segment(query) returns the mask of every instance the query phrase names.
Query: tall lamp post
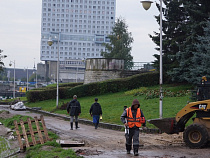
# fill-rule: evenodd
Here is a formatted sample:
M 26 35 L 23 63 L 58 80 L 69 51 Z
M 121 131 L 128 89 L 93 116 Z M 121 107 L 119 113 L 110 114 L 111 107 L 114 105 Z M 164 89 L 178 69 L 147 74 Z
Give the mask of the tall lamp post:
M 32 73 L 35 73 L 35 88 L 37 88 L 37 71 L 35 65 L 35 60 L 34 63 L 34 68 L 33 66 L 34 72 Z
M 27 88 L 26 87 L 27 90 L 25 91 L 28 91 L 28 66 L 26 70 L 27 76 L 27 84 L 26 82 Z
M 57 42 L 58 46 L 57 47 L 57 86 L 56 101 L 56 108 L 58 108 L 59 94 L 59 61 L 60 63 L 59 58 L 59 49 L 60 37 L 60 33 L 59 32 L 57 33 L 53 32 L 50 34 L 52 34 L 54 38 L 50 37 L 47 43 L 48 43 L 49 47 L 50 46 L 55 42 Z
M 76 84 L 78 81 L 78 71 L 79 61 L 76 61 L 77 68 L 76 69 Z
M 13 94 L 13 98 L 15 98 L 15 59 L 14 61 L 10 61 L 9 67 L 10 65 L 11 67 L 13 62 L 14 65 L 14 81 L 13 85 L 14 83 Z
M 160 94 L 159 113 L 160 116 L 158 117 L 162 118 L 162 109 L 163 93 L 162 85 L 163 83 L 163 73 L 162 68 L 163 70 L 162 66 L 163 68 L 162 63 L 162 0 L 158 0 L 160 1 L 160 82 L 159 80 L 160 88 Z M 147 10 L 150 8 L 152 1 L 141 1 L 142 4 L 144 9 Z

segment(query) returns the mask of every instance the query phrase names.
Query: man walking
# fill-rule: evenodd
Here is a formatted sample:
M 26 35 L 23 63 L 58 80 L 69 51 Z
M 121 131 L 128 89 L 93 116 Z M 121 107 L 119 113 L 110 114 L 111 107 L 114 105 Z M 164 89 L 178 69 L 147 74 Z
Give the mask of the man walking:
M 80 115 L 81 111 L 81 107 L 79 101 L 77 101 L 77 96 L 75 95 L 74 94 L 73 98 L 67 106 L 67 112 L 70 113 L 70 122 L 71 130 L 73 130 L 73 121 L 75 116 L 75 124 L 77 130 L 79 128 L 78 123 L 78 116 Z
M 93 118 L 93 124 L 95 125 L 95 129 L 99 128 L 98 127 L 100 115 L 102 116 L 102 111 L 101 106 L 98 102 L 98 98 L 95 98 L 95 103 L 93 104 L 92 105 L 89 112 L 90 114 Z
M 138 100 L 136 99 L 134 99 L 132 103 L 132 106 L 124 110 L 123 114 L 121 116 L 121 121 L 124 123 L 125 127 L 128 127 L 128 134 L 126 136 L 126 146 L 127 154 L 130 154 L 132 143 L 132 139 L 133 141 L 133 146 L 134 156 L 138 156 L 139 140 L 139 126 L 140 128 L 142 124 L 145 128 L 145 124 L 146 126 L 144 115 L 140 108 L 140 104 Z

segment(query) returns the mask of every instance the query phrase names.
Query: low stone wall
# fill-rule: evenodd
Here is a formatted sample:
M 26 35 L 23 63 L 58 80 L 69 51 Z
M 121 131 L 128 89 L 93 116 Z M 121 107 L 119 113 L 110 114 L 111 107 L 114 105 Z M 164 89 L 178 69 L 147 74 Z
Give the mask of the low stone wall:
M 89 70 L 88 70 L 85 72 L 84 83 L 85 84 L 86 84 L 94 82 L 104 81 L 110 79 L 122 78 L 121 77 L 121 75 L 122 71 L 118 70 L 120 71 L 114 70 L 109 70 L 105 71 L 99 70 L 101 71 L 97 70 L 99 71 Z
M 124 60 L 119 59 L 115 59 L 97 58 L 93 58 L 91 59 L 87 59 L 86 62 L 86 69 L 84 79 L 84 84 L 86 84 L 94 82 L 104 81 L 110 79 L 112 79 L 121 78 L 121 74 L 124 68 Z

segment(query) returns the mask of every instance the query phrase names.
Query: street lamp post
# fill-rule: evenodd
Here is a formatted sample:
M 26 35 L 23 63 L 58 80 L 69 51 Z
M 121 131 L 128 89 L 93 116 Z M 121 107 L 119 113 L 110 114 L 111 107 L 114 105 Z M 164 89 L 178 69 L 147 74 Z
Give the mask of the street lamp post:
M 52 39 L 51 36 L 48 41 L 49 42 L 47 42 L 50 47 L 53 43 L 53 42 L 57 42 L 58 43 L 57 50 L 57 85 L 56 100 L 56 108 L 58 108 L 59 94 L 59 61 L 60 63 L 59 58 L 59 49 L 60 37 L 60 33 L 54 33 L 54 32 L 51 34 L 55 34 L 55 38 Z
M 77 80 L 78 78 L 78 64 L 79 64 L 77 60 L 76 65 L 77 65 L 76 72 L 76 83 L 79 81 Z
M 35 70 L 36 83 L 35 87 L 38 88 L 37 85 L 37 70 Z
M 13 85 L 14 83 L 13 94 L 13 98 L 15 98 L 15 59 L 14 61 L 10 61 L 9 67 L 10 65 L 11 67 L 13 62 L 14 65 L 14 81 Z
M 26 82 L 27 88 L 26 87 L 27 90 L 25 91 L 28 91 L 28 66 L 26 70 L 27 74 L 27 84 Z
M 34 71 L 33 72 L 35 75 L 35 88 L 37 88 L 37 71 L 35 65 L 35 61 L 34 64 L 34 68 L 33 66 Z
M 162 63 L 162 0 L 160 0 L 160 82 L 159 80 L 160 88 L 160 94 L 159 113 L 160 116 L 158 117 L 162 118 L 162 109 L 163 93 L 162 85 L 163 83 L 163 70 L 162 66 L 163 68 Z M 142 4 L 145 10 L 148 10 L 153 2 L 151 1 L 141 1 Z

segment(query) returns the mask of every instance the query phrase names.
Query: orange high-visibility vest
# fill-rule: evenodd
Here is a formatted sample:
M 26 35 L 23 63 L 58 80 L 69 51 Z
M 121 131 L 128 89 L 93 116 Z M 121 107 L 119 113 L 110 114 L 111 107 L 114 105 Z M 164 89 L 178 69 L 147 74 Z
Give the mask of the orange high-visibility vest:
M 127 109 L 127 121 L 129 128 L 131 128 L 135 126 L 140 127 L 141 127 L 141 121 L 140 123 L 141 115 L 140 108 L 137 109 L 136 118 L 135 120 L 133 117 L 131 107 L 130 107 L 128 108 Z

